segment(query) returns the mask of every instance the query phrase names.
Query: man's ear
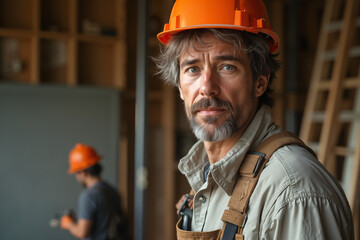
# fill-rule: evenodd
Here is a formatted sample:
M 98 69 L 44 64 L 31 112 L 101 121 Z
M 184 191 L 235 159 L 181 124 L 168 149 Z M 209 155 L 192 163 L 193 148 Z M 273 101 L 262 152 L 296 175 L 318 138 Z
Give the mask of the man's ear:
M 179 83 L 178 88 L 180 95 L 181 99 L 184 100 L 184 99 L 181 87 L 180 88 L 180 84 Z
M 254 92 L 255 90 L 255 96 L 258 97 L 259 97 L 264 94 L 264 93 L 268 87 L 269 81 L 269 79 L 270 75 L 264 76 L 266 75 L 261 75 L 263 76 L 259 76 L 255 83 L 255 87 Z

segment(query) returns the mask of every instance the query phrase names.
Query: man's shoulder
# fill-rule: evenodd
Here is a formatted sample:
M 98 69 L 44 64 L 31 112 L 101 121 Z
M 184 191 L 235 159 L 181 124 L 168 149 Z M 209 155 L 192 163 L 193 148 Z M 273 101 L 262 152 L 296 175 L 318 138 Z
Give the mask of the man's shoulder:
M 108 185 L 101 182 L 100 182 L 89 188 L 85 189 L 81 192 L 80 197 L 80 198 L 84 200 L 91 199 L 100 198 L 98 197 L 104 195 L 104 191 L 109 191 Z
M 269 198 L 272 198 L 272 201 L 282 202 L 282 204 L 301 198 L 321 198 L 329 200 L 340 206 L 340 202 L 344 202 L 344 194 L 340 185 L 337 181 L 313 155 L 306 149 L 297 145 L 287 145 L 274 152 L 260 176 L 258 184 L 259 191 L 269 193 Z
M 307 211 L 316 212 L 316 214 L 324 216 L 323 210 L 332 212 L 336 219 L 342 219 L 347 222 L 351 223 L 351 213 L 344 193 L 339 183 L 307 149 L 297 145 L 287 145 L 275 151 L 260 176 L 259 180 L 250 199 L 249 206 L 249 214 L 255 215 L 254 218 L 261 218 L 261 225 L 263 230 L 269 228 L 279 216 L 285 217 L 295 213 L 302 213 L 308 216 L 312 216 L 310 212 L 304 213 Z
M 319 189 L 312 189 L 320 184 L 328 185 L 329 181 L 333 182 L 336 181 L 324 167 L 306 148 L 296 145 L 286 145 L 274 152 L 259 178 L 265 179 L 268 184 L 273 184 L 277 185 L 280 183 L 284 184 L 284 187 L 291 187 L 295 192 L 304 191 L 315 191 L 323 189 L 321 186 Z
M 89 189 L 84 189 L 81 193 L 79 197 L 80 201 L 87 201 L 85 202 L 89 201 L 94 200 L 94 198 L 96 198 L 96 196 L 100 194 L 96 189 L 91 188 Z
M 328 173 L 326 169 L 322 165 L 316 158 L 316 157 L 305 148 L 301 146 L 297 145 L 287 145 L 280 148 L 274 152 L 266 166 L 263 172 L 273 171 L 275 167 L 278 173 L 283 177 L 288 178 L 293 183 L 299 180 L 310 180 L 313 178 L 317 178 L 320 172 L 321 172 L 327 175 Z

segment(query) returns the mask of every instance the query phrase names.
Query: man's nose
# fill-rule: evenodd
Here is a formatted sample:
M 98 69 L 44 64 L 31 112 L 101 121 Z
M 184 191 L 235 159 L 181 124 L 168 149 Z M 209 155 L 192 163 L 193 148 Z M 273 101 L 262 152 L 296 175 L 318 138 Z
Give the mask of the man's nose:
M 218 80 L 216 74 L 217 73 L 214 73 L 210 70 L 209 69 L 204 71 L 201 80 L 201 85 L 199 90 L 201 95 L 204 96 L 208 97 L 212 97 L 216 96 L 220 93 L 220 89 L 218 84 Z

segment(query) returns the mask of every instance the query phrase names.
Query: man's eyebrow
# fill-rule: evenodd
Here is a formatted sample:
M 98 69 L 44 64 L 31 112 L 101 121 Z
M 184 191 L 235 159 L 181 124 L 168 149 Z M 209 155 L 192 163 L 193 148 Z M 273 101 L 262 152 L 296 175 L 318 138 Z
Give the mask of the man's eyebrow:
M 199 59 L 188 59 L 186 60 L 185 60 L 181 63 L 180 68 L 182 68 L 186 66 L 194 64 L 200 61 Z
M 216 60 L 235 61 L 239 63 L 242 63 L 242 60 L 239 58 L 235 56 L 231 55 L 220 55 L 215 57 Z M 180 69 L 186 66 L 194 64 L 199 62 L 200 60 L 196 58 L 194 59 L 187 59 L 183 61 L 180 65 Z
M 244 62 L 241 59 L 235 56 L 231 55 L 218 55 L 220 56 L 216 56 L 215 59 L 219 60 L 234 61 L 241 63 Z

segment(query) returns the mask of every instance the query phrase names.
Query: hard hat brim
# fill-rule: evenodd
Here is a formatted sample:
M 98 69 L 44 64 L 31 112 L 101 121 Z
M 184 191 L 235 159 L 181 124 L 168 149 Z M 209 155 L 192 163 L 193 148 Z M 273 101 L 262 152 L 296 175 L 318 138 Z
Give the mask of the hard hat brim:
M 206 24 L 202 25 L 197 25 L 179 28 L 171 30 L 167 30 L 159 33 L 157 36 L 158 39 L 162 44 L 167 45 L 169 41 L 170 41 L 172 36 L 180 32 L 188 30 L 201 29 L 207 29 L 211 28 L 220 29 L 231 29 L 241 31 L 245 31 L 257 34 L 261 32 L 271 37 L 270 48 L 270 52 L 274 52 L 278 49 L 279 43 L 279 39 L 277 35 L 274 31 L 268 29 L 260 28 L 248 27 L 231 25 L 217 24 Z

